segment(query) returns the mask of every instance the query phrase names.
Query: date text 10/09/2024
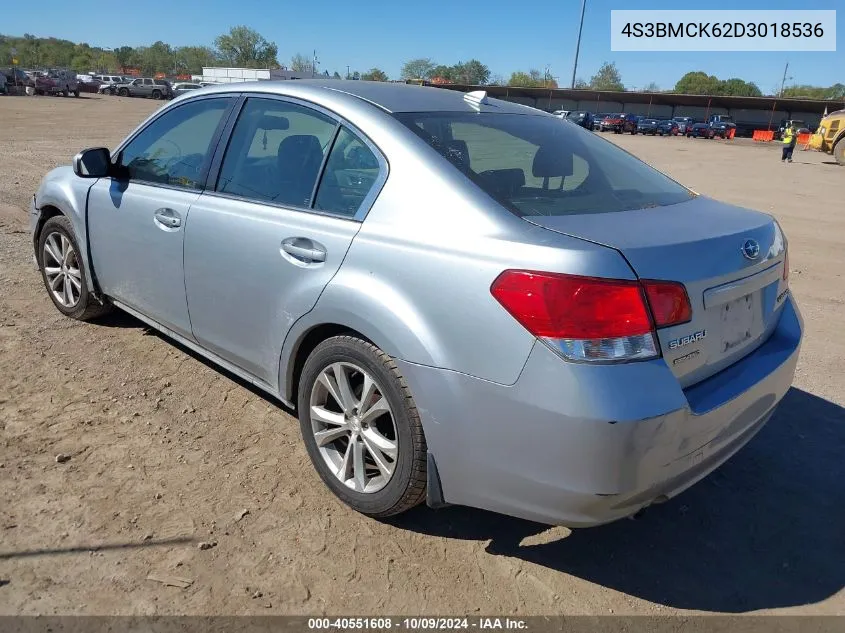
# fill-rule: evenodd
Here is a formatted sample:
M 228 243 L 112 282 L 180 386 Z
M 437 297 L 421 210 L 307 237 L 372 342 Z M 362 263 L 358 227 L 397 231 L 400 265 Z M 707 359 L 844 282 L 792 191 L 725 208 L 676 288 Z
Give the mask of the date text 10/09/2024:
M 309 618 L 307 625 L 309 630 L 349 631 L 358 630 L 447 630 L 528 630 L 528 623 L 522 619 L 506 617 L 476 617 L 472 618 L 414 617 L 393 618 L 387 617 L 357 618 L 340 617 L 342 618 Z

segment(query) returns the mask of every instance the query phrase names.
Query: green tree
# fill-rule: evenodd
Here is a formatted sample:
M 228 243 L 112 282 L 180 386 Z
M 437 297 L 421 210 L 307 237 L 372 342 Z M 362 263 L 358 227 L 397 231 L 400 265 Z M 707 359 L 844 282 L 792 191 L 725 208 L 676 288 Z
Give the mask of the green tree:
M 454 72 L 453 67 L 442 65 L 436 65 L 432 70 L 430 76 L 431 80 L 436 78 L 451 82 L 455 81 Z
M 361 80 L 371 81 L 375 81 L 384 82 L 388 81 L 388 77 L 385 72 L 378 68 L 372 68 L 367 72 L 361 75 Z
M 454 81 L 468 85 L 482 85 L 486 84 L 490 76 L 490 71 L 488 67 L 476 59 L 472 59 L 465 63 L 459 62 L 452 67 L 452 77 Z
M 301 73 L 312 73 L 313 60 L 297 52 L 291 59 L 291 70 Z
M 126 46 L 117 47 L 113 52 L 118 64 L 121 67 L 129 67 L 134 63 L 135 51 L 132 47 Z
M 228 34 L 219 35 L 215 40 L 214 44 L 222 60 L 236 67 L 259 68 L 274 68 L 280 66 L 277 59 L 278 47 L 274 42 L 269 42 L 255 30 L 245 26 L 237 26 L 231 28 Z
M 332 76 L 335 79 L 341 79 L 341 75 L 336 71 L 335 71 Z
M 144 49 L 141 55 L 141 69 L 143 74 L 151 76 L 158 72 L 167 73 L 172 73 L 176 67 L 176 60 L 173 49 L 170 45 L 161 41 L 157 41 Z
M 762 96 L 762 93 L 755 83 L 750 83 L 738 78 L 732 78 L 725 81 L 720 81 L 718 87 L 718 94 L 722 95 L 739 96 Z
M 401 79 L 428 79 L 432 77 L 432 72 L 436 67 L 433 61 L 429 58 L 411 59 L 405 63 L 401 70 Z
M 653 81 L 644 86 L 643 91 L 646 92 L 652 92 L 650 93 L 660 92 L 660 88 L 658 84 Z
M 184 46 L 175 49 L 174 53 L 176 69 L 181 73 L 190 74 L 200 74 L 203 67 L 215 66 L 218 62 L 218 57 L 214 49 L 204 46 Z
M 719 94 L 719 81 L 717 77 L 705 73 L 701 71 L 687 72 L 676 84 L 674 92 L 682 94 L 705 95 L 714 95 Z
M 556 88 L 557 84 L 554 80 L 544 76 L 539 70 L 532 69 L 527 72 L 519 71 L 512 73 L 507 85 L 517 87 L 547 87 Z
M 604 62 L 596 74 L 590 79 L 590 88 L 595 90 L 612 91 L 624 91 L 624 86 L 622 82 L 621 76 L 615 64 L 616 63 Z
M 582 78 L 577 78 L 575 82 L 574 88 L 577 89 L 589 89 L 589 85 L 587 81 L 586 81 Z

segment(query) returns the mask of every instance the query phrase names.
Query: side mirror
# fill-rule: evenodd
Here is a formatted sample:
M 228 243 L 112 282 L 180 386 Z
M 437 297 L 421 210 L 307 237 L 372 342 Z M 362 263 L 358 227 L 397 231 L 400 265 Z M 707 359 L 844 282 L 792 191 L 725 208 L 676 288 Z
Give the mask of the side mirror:
M 89 148 L 78 153 L 73 160 L 73 168 L 74 172 L 78 177 L 85 178 L 94 178 L 105 177 L 109 175 L 111 164 L 110 150 L 106 148 Z

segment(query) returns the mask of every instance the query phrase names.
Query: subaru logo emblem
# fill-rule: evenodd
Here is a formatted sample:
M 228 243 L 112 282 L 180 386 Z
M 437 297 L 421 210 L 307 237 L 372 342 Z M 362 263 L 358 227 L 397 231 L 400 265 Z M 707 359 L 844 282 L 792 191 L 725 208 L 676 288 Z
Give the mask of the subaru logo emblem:
M 752 239 L 747 239 L 744 243 L 742 247 L 742 252 L 745 257 L 750 260 L 754 260 L 759 256 L 760 252 L 760 248 L 759 243 Z

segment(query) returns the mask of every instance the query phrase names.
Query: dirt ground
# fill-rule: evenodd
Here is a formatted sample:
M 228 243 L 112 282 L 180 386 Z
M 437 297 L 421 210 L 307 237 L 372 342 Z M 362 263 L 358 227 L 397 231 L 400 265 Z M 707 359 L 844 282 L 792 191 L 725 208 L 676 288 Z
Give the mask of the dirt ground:
M 51 614 L 657 614 L 681 611 L 845 614 L 845 287 L 845 169 L 834 166 L 830 157 L 798 150 L 794 164 L 780 165 L 778 149 L 744 142 L 607 136 L 702 194 L 771 212 L 780 220 L 790 240 L 791 284 L 806 320 L 806 337 L 794 388 L 761 434 L 725 466 L 689 491 L 636 520 L 571 532 L 459 507 L 435 512 L 423 507 L 391 522 L 377 522 L 353 513 L 334 499 L 311 468 L 292 414 L 124 315 L 92 325 L 64 319 L 53 307 L 32 264 L 25 209 L 44 172 L 67 162 L 80 147 L 115 144 L 159 104 L 151 101 L 91 96 L 84 99 L 0 97 L 0 613 Z

